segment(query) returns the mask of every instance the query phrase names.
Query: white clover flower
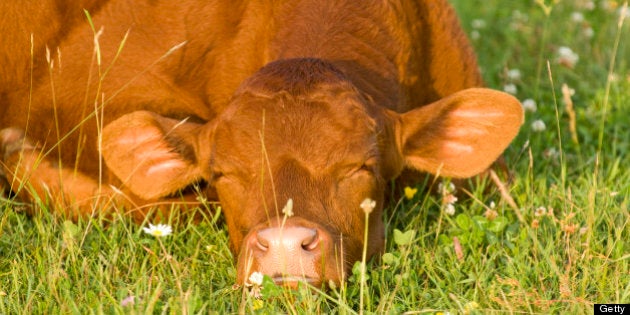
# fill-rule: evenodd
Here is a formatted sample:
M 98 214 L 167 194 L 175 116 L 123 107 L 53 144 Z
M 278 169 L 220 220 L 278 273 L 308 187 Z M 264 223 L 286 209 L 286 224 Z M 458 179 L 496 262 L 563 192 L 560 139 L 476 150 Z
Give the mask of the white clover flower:
M 444 209 L 444 213 L 450 216 L 453 216 L 455 213 L 455 209 L 454 204 L 450 203 L 447 203 Z
M 521 78 L 521 71 L 518 69 L 511 69 L 507 71 L 507 78 L 512 81 L 519 81 Z
M 360 205 L 364 212 L 369 214 L 370 213 L 372 212 L 376 205 L 376 201 L 373 200 L 369 198 L 365 198 Z
M 257 286 L 261 286 L 263 282 L 264 275 L 261 273 L 256 271 L 251 274 L 248 279 L 247 285 L 252 286 L 252 285 Z
M 526 13 L 522 13 L 522 12 L 518 10 L 514 10 L 512 13 L 512 18 L 518 20 L 524 21 L 528 21 L 529 17 Z
M 588 26 L 588 27 L 583 28 L 582 32 L 583 36 L 584 36 L 588 38 L 592 38 L 594 35 L 594 31 L 592 27 Z
M 531 99 L 527 99 L 522 102 L 523 109 L 527 112 L 532 112 L 532 113 L 537 111 L 537 106 L 536 102 L 533 99 L 529 98 Z
M 143 229 L 145 233 L 149 234 L 156 237 L 164 237 L 169 235 L 172 234 L 172 230 L 171 226 L 164 224 L 152 225 L 154 224 L 149 223 L 149 227 L 148 228 L 144 227 Z
M 286 204 L 282 210 L 282 213 L 286 216 L 288 217 L 292 217 L 294 214 L 292 208 L 293 210 L 293 202 L 292 198 L 289 198 Z
M 586 1 L 582 6 L 583 8 L 589 11 L 591 11 L 595 9 L 595 3 L 592 1 Z
M 456 189 L 455 185 L 451 182 L 448 182 L 448 185 L 444 186 L 445 181 L 438 183 L 438 191 L 443 195 L 452 194 L 450 193 L 455 193 Z
M 517 93 L 517 88 L 515 84 L 510 83 L 505 85 L 504 85 L 503 89 L 506 93 L 513 94 L 513 95 Z
M 543 157 L 549 159 L 558 159 L 560 156 L 560 152 L 554 147 L 550 147 L 552 148 L 548 148 L 543 151 Z
M 543 216 L 547 213 L 547 209 L 543 206 L 539 207 L 534 211 L 534 216 L 539 217 Z
M 557 55 L 558 55 L 557 59 L 558 63 L 565 66 L 569 68 L 573 68 L 578 61 L 579 59 L 579 55 L 574 52 L 573 52 L 571 48 L 564 46 L 562 46 L 558 48 Z
M 135 300 L 136 300 L 135 296 L 131 295 L 126 297 L 122 300 L 121 299 L 120 306 L 123 307 L 135 305 Z
M 474 19 L 471 23 L 472 27 L 475 29 L 482 29 L 486 27 L 486 21 L 482 19 Z
M 451 194 L 447 194 L 449 195 L 444 196 L 443 201 L 444 203 L 449 204 L 453 204 L 457 202 L 458 200 L 458 199 L 455 195 Z
M 584 16 L 581 12 L 575 11 L 576 12 L 572 12 L 571 16 L 571 20 L 576 23 L 580 23 L 584 21 Z
M 260 299 L 262 296 L 262 292 L 261 292 L 264 275 L 261 273 L 256 271 L 251 274 L 247 280 L 244 285 L 248 288 L 247 293 L 248 291 L 248 294 L 256 299 Z M 262 307 L 262 305 L 257 305 L 259 306 L 258 308 Z
M 481 35 L 480 34 L 477 30 L 472 30 L 474 31 L 471 31 L 470 35 L 471 39 L 476 40 L 478 40 L 479 39 Z
M 544 122 L 543 121 L 539 119 L 532 122 L 531 127 L 534 132 L 541 132 L 545 130 L 546 130 L 546 126 Z

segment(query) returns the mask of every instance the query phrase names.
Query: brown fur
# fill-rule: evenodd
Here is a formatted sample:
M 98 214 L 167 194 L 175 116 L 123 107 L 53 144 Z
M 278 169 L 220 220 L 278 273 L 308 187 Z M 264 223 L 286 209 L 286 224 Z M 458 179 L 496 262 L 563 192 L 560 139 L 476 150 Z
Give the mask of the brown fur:
M 13 191 L 26 200 L 51 193 L 60 211 L 75 217 L 99 211 L 94 205 L 114 203 L 136 208 L 162 200 L 188 185 L 204 179 L 215 190 L 224 208 L 234 254 L 243 255 L 242 241 L 261 226 L 277 225 L 278 210 L 289 197 L 295 200 L 297 218 L 286 224 L 316 226 L 334 240 L 326 255 L 339 254 L 344 263 L 339 267 L 332 262 L 321 269 L 319 278 L 338 280 L 361 252 L 364 220 L 359 204 L 367 196 L 378 202 L 370 220 L 369 254 L 377 253 L 382 247 L 381 213 L 386 183 L 408 168 L 456 177 L 473 176 L 488 167 L 515 136 L 523 116 L 518 102 L 508 95 L 484 89 L 468 89 L 482 85 L 475 58 L 450 6 L 444 1 L 210 1 L 110 0 L 77 2 L 44 0 L 20 4 L 0 4 L 0 10 L 15 12 L 0 22 L 0 129 L 0 160 Z M 80 8 L 90 11 L 95 29 L 91 30 Z M 250 272 L 239 257 L 239 281 Z M 147 209 L 135 213 L 141 219 Z M 33 34 L 33 54 L 29 34 Z

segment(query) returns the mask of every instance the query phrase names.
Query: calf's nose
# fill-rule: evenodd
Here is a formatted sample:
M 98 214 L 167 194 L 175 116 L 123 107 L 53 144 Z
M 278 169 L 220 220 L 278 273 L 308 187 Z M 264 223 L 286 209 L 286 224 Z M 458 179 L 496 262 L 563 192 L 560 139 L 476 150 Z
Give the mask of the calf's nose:
M 317 230 L 304 227 L 277 227 L 273 228 L 267 228 L 256 233 L 256 245 L 261 252 L 266 252 L 270 255 L 278 255 L 284 253 L 292 255 L 298 255 L 302 254 L 307 255 L 311 255 L 315 254 L 319 242 Z
M 299 280 L 315 284 L 321 283 L 322 254 L 325 243 L 323 232 L 317 229 L 299 226 L 266 227 L 250 235 L 246 245 L 252 259 L 252 272 L 257 271 L 272 277 L 275 282 L 290 285 L 296 284 Z

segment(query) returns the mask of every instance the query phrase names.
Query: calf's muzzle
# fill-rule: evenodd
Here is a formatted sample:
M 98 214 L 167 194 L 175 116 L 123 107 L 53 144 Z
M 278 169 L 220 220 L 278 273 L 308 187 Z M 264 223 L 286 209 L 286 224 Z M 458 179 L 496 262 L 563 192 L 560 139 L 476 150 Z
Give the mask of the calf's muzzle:
M 283 224 L 254 229 L 245 237 L 243 249 L 241 255 L 246 255 L 239 260 L 239 264 L 245 264 L 239 268 L 239 277 L 243 277 L 239 282 L 244 283 L 248 282 L 247 278 L 255 271 L 269 276 L 278 284 L 294 287 L 300 282 L 305 282 L 319 287 L 324 279 L 339 279 L 337 266 L 341 257 L 333 243 L 332 238 L 328 232 L 319 226 L 299 224 L 288 221 Z

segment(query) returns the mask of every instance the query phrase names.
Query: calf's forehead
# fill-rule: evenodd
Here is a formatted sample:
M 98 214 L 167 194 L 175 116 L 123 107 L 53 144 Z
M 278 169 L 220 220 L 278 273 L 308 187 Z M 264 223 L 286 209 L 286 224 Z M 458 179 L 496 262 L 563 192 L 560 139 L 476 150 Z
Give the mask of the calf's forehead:
M 234 159 L 238 162 L 245 163 L 252 160 L 260 159 L 263 152 L 270 161 L 280 160 L 289 157 L 305 162 L 316 168 L 326 168 L 336 163 L 353 162 L 360 162 L 376 154 L 377 130 L 375 122 L 357 101 L 348 98 L 319 101 L 280 98 L 282 99 L 259 99 L 238 104 L 238 108 L 218 124 L 215 135 L 215 154 L 220 159 Z

